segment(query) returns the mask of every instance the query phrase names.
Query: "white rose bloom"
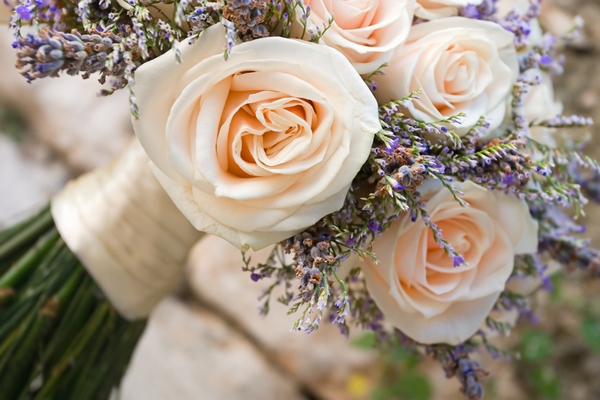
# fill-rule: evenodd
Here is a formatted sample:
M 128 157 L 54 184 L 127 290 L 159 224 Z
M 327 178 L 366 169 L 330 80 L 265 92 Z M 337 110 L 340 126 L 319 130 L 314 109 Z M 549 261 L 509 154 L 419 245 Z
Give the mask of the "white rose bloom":
M 531 0 L 498 0 L 495 4 L 497 11 L 496 15 L 502 18 L 508 15 L 509 13 L 514 11 L 520 15 L 522 15 L 526 13 L 531 5 Z
M 415 10 L 415 15 L 420 18 L 428 20 L 457 16 L 459 9 L 471 4 L 476 5 L 481 4 L 482 0 L 417 0 L 417 4 Z
M 432 181 L 432 190 L 425 192 L 426 209 L 435 223 L 442 229 L 443 235 L 465 259 L 466 265 L 454 267 L 453 261 L 435 241 L 429 228 L 420 220 L 414 223 L 406 212 L 373 243 L 373 250 L 379 262 L 363 261 L 362 268 L 369 292 L 389 322 L 416 341 L 427 344 L 440 343 L 458 344 L 467 339 L 481 327 L 502 292 L 514 266 L 515 254 L 534 253 L 537 249 L 537 223 L 531 216 L 525 202 L 502 193 L 486 189 L 469 181 L 457 184 L 471 207 L 461 207 L 449 191 L 441 186 L 438 181 Z
M 327 45 L 341 52 L 352 64 L 360 74 L 368 74 L 373 72 L 390 59 L 394 49 L 404 42 L 411 28 L 416 0 L 303 0 L 304 5 L 312 8 L 308 17 L 308 28 L 316 32 L 316 27 L 322 30 L 329 20 L 334 17 L 332 24 L 322 37 L 322 41 Z
M 553 84 L 550 75 L 539 70 L 535 69 L 525 72 L 540 75 L 541 83 L 530 87 L 527 92 L 523 97 L 523 108 L 529 123 L 538 123 L 555 117 L 563 112 L 563 106 L 561 102 L 555 100 L 554 95 Z M 554 138 L 555 128 L 551 128 L 540 126 L 532 126 L 530 129 L 531 138 L 543 144 L 554 147 L 556 143 Z
M 507 283 L 506 288 L 515 293 L 525 296 L 529 296 L 531 295 L 542 286 L 543 282 L 539 277 L 529 276 L 522 276 L 510 279 Z M 561 264 L 549 257 L 541 260 L 546 265 L 546 269 L 543 273 L 543 277 L 550 277 L 559 272 L 562 268 Z
M 435 122 L 463 112 L 466 116 L 460 125 L 454 127 L 458 134 L 464 134 L 483 116 L 487 116 L 493 131 L 503 121 L 511 91 L 518 75 L 519 68 L 516 51 L 513 44 L 513 35 L 495 23 L 458 17 L 453 17 L 426 22 L 414 26 L 405 44 L 396 50 L 389 66 L 383 70 L 386 74 L 374 77 L 378 85 L 375 95 L 381 105 L 399 99 L 419 89 L 423 91 L 417 100 L 408 105 L 407 113 L 416 119 L 427 122 Z
M 291 236 L 342 207 L 349 185 L 368 157 L 374 136 L 380 128 L 376 101 L 356 71 L 340 53 L 328 47 L 303 41 L 272 37 L 235 45 L 228 60 L 224 60 L 225 29 L 217 25 L 206 30 L 194 44 L 180 43 L 183 62 L 178 64 L 172 51 L 143 65 L 136 72 L 136 92 L 141 117 L 133 122 L 136 133 L 151 159 L 156 176 L 178 207 L 197 229 L 221 236 L 237 247 L 259 249 Z
M 495 15 L 500 18 L 506 17 L 509 13 L 514 12 L 521 16 L 526 14 L 531 4 L 530 0 L 500 0 L 496 2 L 497 13 Z M 544 33 L 537 18 L 529 20 L 530 30 L 527 41 L 528 46 L 518 50 L 521 52 L 526 52 L 533 46 L 541 45 L 543 41 L 543 35 Z

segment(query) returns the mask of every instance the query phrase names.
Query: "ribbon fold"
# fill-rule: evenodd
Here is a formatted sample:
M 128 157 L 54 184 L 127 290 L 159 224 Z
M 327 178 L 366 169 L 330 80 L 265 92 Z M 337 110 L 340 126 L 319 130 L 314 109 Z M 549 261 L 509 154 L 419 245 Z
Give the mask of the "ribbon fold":
M 51 209 L 57 229 L 67 245 L 79 259 L 122 317 L 132 320 L 146 317 L 158 302 L 173 291 L 182 278 L 186 259 L 191 248 L 205 233 L 197 231 L 179 211 L 157 181 L 148 166 L 149 158 L 135 138 L 132 143 L 121 156 L 110 164 L 86 174 L 72 181 L 52 200 Z

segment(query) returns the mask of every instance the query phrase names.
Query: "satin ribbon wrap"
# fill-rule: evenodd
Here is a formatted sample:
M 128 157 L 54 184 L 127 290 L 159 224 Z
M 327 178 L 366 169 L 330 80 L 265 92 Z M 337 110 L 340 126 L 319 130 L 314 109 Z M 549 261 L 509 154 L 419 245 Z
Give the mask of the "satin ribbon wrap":
M 158 302 L 172 292 L 183 276 L 183 268 L 189 251 L 203 234 L 195 229 L 175 206 L 154 177 L 148 166 L 149 159 L 136 138 L 122 156 L 107 166 L 90 172 L 71 182 L 52 200 L 51 209 L 57 228 L 68 247 L 73 251 L 120 314 L 127 319 L 145 318 Z

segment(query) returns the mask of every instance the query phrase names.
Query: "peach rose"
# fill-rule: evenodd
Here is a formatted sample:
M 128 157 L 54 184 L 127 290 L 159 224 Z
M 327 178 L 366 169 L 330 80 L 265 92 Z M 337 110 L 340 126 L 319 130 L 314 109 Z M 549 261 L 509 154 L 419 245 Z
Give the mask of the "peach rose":
M 517 54 L 513 44 L 513 35 L 495 23 L 458 17 L 452 17 L 422 23 L 414 26 L 405 44 L 396 50 L 389 66 L 384 69 L 385 75 L 375 76 L 374 80 L 379 84 L 375 95 L 380 104 L 399 99 L 419 89 L 423 91 L 417 100 L 408 105 L 407 112 L 416 119 L 427 122 L 435 122 L 463 112 L 466 116 L 460 125 L 453 126 L 458 134 L 464 134 L 483 116 L 488 117 L 492 129 L 498 127 L 504 118 L 513 84 L 516 82 L 519 70 Z
M 514 12 L 520 15 L 523 15 L 527 12 L 531 5 L 531 0 L 498 0 L 495 4 L 497 10 L 496 15 L 501 18 L 506 17 L 509 13 Z
M 390 60 L 394 49 L 404 42 L 411 28 L 415 4 L 415 0 L 304 0 L 304 6 L 310 6 L 310 12 L 307 23 L 309 29 L 315 32 L 317 27 L 321 30 L 333 16 L 333 23 L 323 36 L 322 41 L 327 45 L 341 52 L 352 64 L 360 74 L 368 74 L 373 72 Z
M 223 237 L 237 247 L 259 249 L 293 235 L 328 214 L 341 208 L 349 185 L 369 155 L 374 135 L 380 128 L 376 101 L 359 75 L 340 53 L 328 47 L 303 41 L 273 37 L 235 45 L 227 61 L 222 57 L 226 41 L 224 27 L 217 25 L 207 29 L 191 46 L 187 41 L 180 44 L 182 62 L 178 64 L 172 51 L 141 66 L 136 72 L 135 92 L 139 102 L 140 118 L 133 121 L 135 131 L 152 162 L 152 170 L 178 207 L 197 229 Z
M 513 12 L 520 16 L 524 16 L 530 8 L 531 4 L 530 0 L 500 0 L 495 3 L 497 11 L 495 15 L 499 18 L 505 18 L 509 13 Z M 538 46 L 543 44 L 543 37 L 544 33 L 537 18 L 534 18 L 528 21 L 530 33 L 527 37 L 527 45 L 518 49 L 520 53 L 525 53 L 530 50 L 534 46 Z
M 429 192 L 425 191 L 426 208 L 433 222 L 442 230 L 444 236 L 465 259 L 466 264 L 455 268 L 453 261 L 434 240 L 431 232 L 422 220 L 411 222 L 410 216 L 405 214 L 389 228 L 373 244 L 373 250 L 380 262 L 374 263 L 368 259 L 363 262 L 363 272 L 370 293 L 390 323 L 418 342 L 429 344 L 441 342 L 456 345 L 467 339 L 479 329 L 492 309 L 513 270 L 515 254 L 534 253 L 537 249 L 537 223 L 531 216 L 525 202 L 502 193 L 488 190 L 469 181 L 456 184 L 471 207 L 461 207 L 453 198 L 452 194 L 437 181 L 431 181 Z
M 526 72 L 527 73 L 539 75 L 540 84 L 531 86 L 523 97 L 523 108 L 529 122 L 535 124 L 553 118 L 562 113 L 563 107 L 561 102 L 555 100 L 552 80 L 549 74 L 534 69 Z M 556 129 L 540 126 L 532 126 L 530 129 L 531 138 L 543 144 L 554 147 L 556 143 L 554 136 Z
M 476 5 L 481 4 L 482 0 L 417 0 L 417 4 L 415 10 L 415 16 L 427 20 L 431 20 L 439 18 L 444 18 L 458 15 L 459 9 L 471 4 Z

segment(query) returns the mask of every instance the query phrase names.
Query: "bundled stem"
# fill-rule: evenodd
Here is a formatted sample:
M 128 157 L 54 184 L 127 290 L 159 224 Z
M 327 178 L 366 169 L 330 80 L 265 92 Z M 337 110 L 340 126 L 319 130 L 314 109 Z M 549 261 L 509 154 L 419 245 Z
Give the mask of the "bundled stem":
M 135 346 L 145 327 L 145 321 L 131 322 L 119 316 L 75 256 L 67 247 L 56 230 L 48 207 L 37 215 L 0 233 L 0 400 L 31 399 L 52 399 L 105 400 L 120 382 Z

